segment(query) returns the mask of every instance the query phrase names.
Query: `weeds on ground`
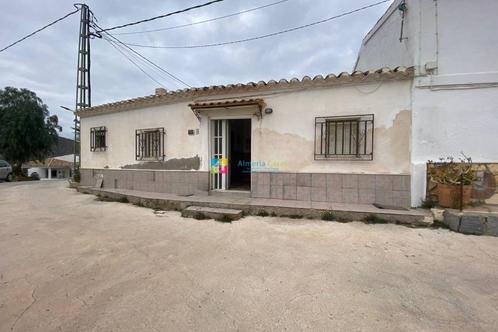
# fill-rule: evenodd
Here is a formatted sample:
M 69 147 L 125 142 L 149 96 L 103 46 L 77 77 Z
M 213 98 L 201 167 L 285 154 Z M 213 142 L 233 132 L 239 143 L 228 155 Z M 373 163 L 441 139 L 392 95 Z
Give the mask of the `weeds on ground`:
M 430 227 L 430 228 L 437 229 L 449 229 L 449 226 L 440 221 L 434 220 L 431 226 Z
M 273 210 L 270 214 L 271 217 L 277 217 L 277 215 Z
M 264 210 L 261 210 L 257 212 L 257 216 L 264 217 L 268 217 L 269 215 L 269 213 L 268 212 Z
M 421 200 L 421 203 L 419 207 L 425 209 L 431 209 L 435 207 L 436 205 L 436 204 L 431 198 L 427 198 L 429 199 Z
M 331 211 L 326 211 L 321 214 L 321 219 L 325 221 L 332 221 L 336 220 L 334 213 Z
M 208 217 L 204 214 L 199 212 L 197 213 L 193 216 L 194 219 L 199 220 L 205 220 L 210 218 Z
M 133 203 L 133 205 L 140 207 L 144 207 L 145 206 L 141 200 L 137 200 L 139 201 Z
M 303 217 L 303 215 L 296 214 L 292 214 L 292 215 L 287 216 L 288 218 L 293 219 L 302 219 Z
M 122 197 L 118 200 L 120 203 L 129 203 L 129 201 L 127 197 L 126 196 L 124 196 Z
M 366 216 L 363 221 L 368 224 L 384 224 L 388 223 L 388 221 L 382 218 L 377 216 L 377 215 L 372 214 L 367 216 Z
M 216 220 L 220 222 L 227 223 L 231 223 L 232 221 L 232 219 L 227 215 L 223 215 L 223 216 L 217 219 Z

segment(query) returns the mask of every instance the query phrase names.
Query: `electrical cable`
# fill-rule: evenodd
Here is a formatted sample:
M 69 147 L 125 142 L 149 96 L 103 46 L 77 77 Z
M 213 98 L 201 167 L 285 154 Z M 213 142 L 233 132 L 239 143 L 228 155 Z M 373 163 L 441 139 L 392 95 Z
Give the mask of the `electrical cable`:
M 112 42 L 110 40 L 104 39 L 119 52 L 129 61 L 135 66 L 150 79 L 156 83 L 160 86 L 164 88 L 166 88 L 163 84 L 158 81 L 153 77 L 149 74 L 143 69 L 133 60 L 124 52 L 117 46 Z
M 0 52 L 2 52 L 19 43 L 45 29 L 59 22 L 72 15 L 76 13 L 81 9 L 77 7 L 77 9 L 50 23 L 40 28 L 20 39 L 12 43 L 1 49 L 0 48 Z
M 194 22 L 185 24 L 168 27 L 162 28 L 154 29 L 139 31 L 124 32 L 118 33 L 114 33 L 114 35 L 127 35 L 147 33 L 170 30 L 187 27 L 201 24 L 211 22 L 218 20 L 227 18 L 262 9 L 280 4 L 291 0 L 281 0 L 276 2 L 275 2 L 241 11 L 221 16 L 209 19 Z
M 142 20 L 113 27 L 103 29 L 97 32 L 102 32 L 109 31 L 122 28 L 139 24 L 152 21 L 158 19 L 168 17 L 177 14 L 183 13 L 192 10 L 200 8 L 224 1 L 225 0 L 213 0 L 208 2 L 194 6 L 179 10 L 165 14 Z
M 109 40 L 109 38 L 102 36 L 102 38 L 108 41 L 113 41 L 118 43 L 125 47 L 139 57 L 144 60 L 157 69 L 168 75 L 171 78 L 190 88 L 191 87 L 193 87 L 181 79 L 177 76 L 168 71 L 162 67 L 158 65 L 134 49 L 126 45 L 120 40 L 112 34 L 108 32 L 104 31 L 102 32 L 113 40 Z M 93 28 L 96 29 L 96 28 L 101 29 L 101 28 L 97 23 L 93 22 Z M 101 35 L 100 31 L 98 35 Z
M 148 45 L 137 44 L 133 43 L 122 42 L 126 45 L 144 48 L 165 49 L 186 49 L 203 48 L 221 46 L 241 43 L 251 41 L 262 39 L 279 35 L 286 33 L 295 31 L 313 26 L 327 22 L 370 8 L 374 7 L 387 2 L 389 2 L 392 0 L 384 0 L 369 5 L 334 16 L 307 24 L 283 30 L 276 32 L 258 36 L 232 41 L 223 42 L 207 44 L 193 45 L 162 46 Z

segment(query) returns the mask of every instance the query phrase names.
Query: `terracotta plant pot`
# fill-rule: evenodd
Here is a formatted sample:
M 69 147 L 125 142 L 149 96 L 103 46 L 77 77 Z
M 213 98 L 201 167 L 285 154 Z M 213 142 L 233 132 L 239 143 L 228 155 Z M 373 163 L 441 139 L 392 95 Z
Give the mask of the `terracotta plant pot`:
M 460 208 L 460 201 L 461 193 L 462 189 L 460 185 L 440 184 L 437 185 L 438 193 L 438 201 L 440 206 L 448 208 L 452 208 L 456 209 Z M 472 185 L 463 185 L 463 206 L 470 203 L 471 199 L 472 191 Z

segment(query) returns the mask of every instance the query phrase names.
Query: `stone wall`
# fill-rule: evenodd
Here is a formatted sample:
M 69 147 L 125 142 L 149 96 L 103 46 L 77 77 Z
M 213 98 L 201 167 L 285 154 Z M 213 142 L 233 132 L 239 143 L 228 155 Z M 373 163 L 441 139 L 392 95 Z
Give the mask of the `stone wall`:
M 95 186 L 98 174 L 102 174 L 104 178 L 103 183 L 103 188 L 124 189 L 153 192 L 168 193 L 172 193 L 182 195 L 203 194 L 207 194 L 209 186 L 209 177 L 208 172 L 194 171 L 135 170 L 96 169 L 81 169 L 81 179 L 80 184 L 84 186 Z
M 252 173 L 252 197 L 307 201 L 359 204 L 371 204 L 375 203 L 406 208 L 410 208 L 410 175 L 381 175 L 314 173 Z

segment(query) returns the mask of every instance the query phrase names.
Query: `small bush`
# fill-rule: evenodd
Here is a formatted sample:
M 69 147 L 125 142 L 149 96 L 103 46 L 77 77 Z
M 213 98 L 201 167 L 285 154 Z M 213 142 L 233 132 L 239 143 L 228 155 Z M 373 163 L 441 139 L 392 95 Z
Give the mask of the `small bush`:
M 327 212 L 323 212 L 321 216 L 321 219 L 325 221 L 334 221 L 336 219 L 334 213 L 331 211 L 325 211 Z
M 434 201 L 430 198 L 424 200 L 422 200 L 420 206 L 420 208 L 427 209 L 431 209 L 435 207 L 436 205 Z
M 369 224 L 386 224 L 388 221 L 384 219 L 377 216 L 378 215 L 371 214 L 364 218 L 364 221 Z
M 264 210 L 260 210 L 259 212 L 258 210 L 257 216 L 264 217 L 268 217 L 269 215 L 269 213 L 268 212 Z
M 126 196 L 124 196 L 122 197 L 118 200 L 120 203 L 129 203 L 129 201 L 127 197 Z
M 232 221 L 232 219 L 227 215 L 224 215 L 220 218 L 215 220 L 225 223 L 231 223 Z
M 140 200 L 138 201 L 134 203 L 132 203 L 136 206 L 140 207 L 144 207 L 144 205 L 142 201 Z
M 288 218 L 295 219 L 302 219 L 303 217 L 303 215 L 293 214 L 294 215 L 289 215 Z
M 199 220 L 203 220 L 210 219 L 207 216 L 202 213 L 198 212 L 193 216 L 194 219 Z
M 273 210 L 270 214 L 271 217 L 277 217 L 277 215 Z

